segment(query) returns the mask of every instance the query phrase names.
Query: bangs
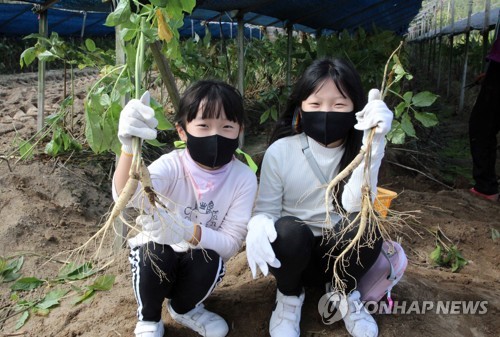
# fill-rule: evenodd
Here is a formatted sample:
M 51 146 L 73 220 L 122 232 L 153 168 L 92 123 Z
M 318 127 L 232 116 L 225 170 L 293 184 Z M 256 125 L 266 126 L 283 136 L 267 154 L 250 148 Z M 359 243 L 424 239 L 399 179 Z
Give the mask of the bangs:
M 320 91 L 325 84 L 328 80 L 332 80 L 332 81 L 335 85 L 341 94 L 344 98 L 350 98 L 350 96 L 346 94 L 345 90 L 342 86 L 342 84 L 340 81 L 336 72 L 332 72 L 317 80 L 317 82 L 313 84 L 312 89 L 310 94 L 304 95 L 306 100 L 311 94 L 315 94 Z
M 232 122 L 239 122 L 233 109 L 234 104 L 228 104 L 227 100 L 212 92 L 208 94 L 210 95 L 201 99 L 200 105 L 202 108 L 202 119 L 217 119 L 225 117 L 228 120 Z
M 240 125 L 244 125 L 245 115 L 242 98 L 238 91 L 234 88 L 224 83 L 217 81 L 201 81 L 192 87 L 181 100 L 179 114 L 177 120 L 182 126 L 184 122 L 189 123 L 197 117 L 200 106 L 202 110 L 201 118 L 205 119 L 218 119 L 224 116 L 227 120 L 238 123 Z

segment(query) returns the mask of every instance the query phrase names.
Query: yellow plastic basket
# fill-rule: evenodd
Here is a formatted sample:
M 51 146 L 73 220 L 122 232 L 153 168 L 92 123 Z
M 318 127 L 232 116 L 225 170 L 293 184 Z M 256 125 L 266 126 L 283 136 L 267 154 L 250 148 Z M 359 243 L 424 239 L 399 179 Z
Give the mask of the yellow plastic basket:
M 392 200 L 397 197 L 397 193 L 380 187 L 377 187 L 377 195 L 374 202 L 374 208 L 381 216 L 385 218 L 387 216 L 388 210 L 390 207 Z

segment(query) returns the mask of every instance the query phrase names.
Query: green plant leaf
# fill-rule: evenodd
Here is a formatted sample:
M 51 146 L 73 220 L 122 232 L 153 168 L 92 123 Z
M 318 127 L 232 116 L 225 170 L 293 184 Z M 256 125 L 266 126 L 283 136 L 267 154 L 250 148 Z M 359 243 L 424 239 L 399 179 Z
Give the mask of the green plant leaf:
M 96 46 L 95 42 L 91 39 L 87 38 L 85 41 L 85 45 L 87 49 L 89 52 L 93 52 L 96 51 Z
M 34 301 L 30 301 L 23 299 L 18 299 L 18 301 L 16 304 L 16 308 L 15 310 L 19 312 L 25 309 L 31 308 L 32 307 L 36 304 Z
M 452 264 L 451 266 L 452 272 L 457 272 L 466 265 L 468 264 L 468 260 L 464 259 L 460 252 L 456 246 L 452 246 L 450 249 L 450 252 L 452 256 Z
M 73 300 L 72 304 L 76 305 L 88 300 L 94 295 L 95 295 L 95 290 L 91 289 L 87 289 L 84 293 L 84 294 L 80 296 Z
M 273 109 L 271 111 L 271 118 L 275 121 L 279 120 L 278 119 L 278 113 L 277 109 L 273 107 Z
M 16 292 L 12 292 L 9 298 L 10 300 L 14 302 L 18 302 L 19 300 L 19 294 Z
M 11 286 L 11 290 L 16 291 L 27 291 L 35 289 L 42 285 L 44 281 L 35 277 L 26 277 L 18 280 Z
M 125 42 L 130 41 L 136 37 L 137 33 L 137 29 L 133 29 L 126 28 L 122 29 L 121 29 L 119 33 L 120 36 Z
M 166 146 L 166 143 L 162 143 L 156 139 L 151 139 L 153 140 L 146 140 L 147 143 L 153 146 L 160 147 L 164 146 L 165 144 Z
M 0 282 L 4 283 L 9 282 L 10 282 L 17 280 L 20 276 L 21 278 L 21 274 L 12 271 L 8 271 L 0 275 Z
M 29 318 L 29 314 L 28 310 L 27 310 L 23 312 L 20 317 L 17 321 L 15 326 L 15 330 L 19 330 L 20 328 L 24 326 L 24 325 L 28 319 Z
M 428 127 L 432 127 L 438 124 L 439 122 L 437 116 L 433 113 L 425 112 L 421 112 L 415 111 L 414 113 L 415 119 L 417 119 L 423 126 Z
M 45 118 L 45 123 L 49 125 L 53 125 L 57 123 L 63 119 L 64 115 L 63 113 L 55 113 L 50 115 Z
M 58 277 L 59 280 L 80 280 L 88 277 L 92 275 L 96 272 L 93 268 L 92 264 L 90 262 L 86 262 L 80 265 L 75 265 L 72 261 L 63 267 L 60 271 Z
M 266 122 L 269 118 L 272 113 L 272 110 L 275 108 L 273 107 L 272 107 L 268 109 L 260 116 L 260 124 L 262 124 Z
M 173 130 L 174 128 L 173 124 L 167 119 L 164 113 L 164 109 L 163 108 L 156 100 L 152 99 L 150 103 L 151 106 L 154 110 L 156 120 L 157 118 L 158 124 L 157 129 L 160 130 Z
M 453 254 L 451 250 L 448 250 L 444 255 L 443 253 L 442 260 L 442 265 L 445 266 L 449 265 L 450 263 L 453 259 Z
M 436 248 L 431 252 L 429 256 L 432 262 L 438 265 L 441 265 L 442 263 L 441 255 L 442 253 L 442 249 L 440 245 L 436 245 Z
M 111 289 L 113 285 L 115 280 L 115 276 L 113 275 L 104 275 L 99 277 L 98 277 L 93 284 L 88 287 L 92 289 L 100 291 L 106 291 Z
M 395 117 L 398 118 L 406 111 L 409 105 L 405 101 L 401 101 L 396 107 L 394 113 L 395 111 Z
M 403 96 L 404 102 L 406 102 L 408 106 L 411 104 L 413 96 L 413 92 L 410 91 L 406 92 Z
M 10 271 L 10 268 L 8 268 L 8 260 L 0 256 L 0 274 L 4 274 L 2 273 Z
M 20 65 L 22 69 L 24 65 L 28 66 L 29 65 L 36 59 L 36 51 L 35 47 L 31 47 L 23 51 L 20 57 Z
M 160 7 L 165 7 L 167 5 L 168 1 L 169 0 L 152 0 L 150 1 L 152 5 Z
M 60 289 L 58 290 L 54 290 L 48 293 L 41 302 L 35 306 L 39 309 L 49 309 L 59 304 L 60 300 L 68 291 L 69 290 L 64 290 Z
M 20 255 L 20 257 L 8 260 L 0 256 L 0 282 L 10 282 L 14 281 L 20 277 L 21 275 L 17 273 L 22 267 L 24 261 L 24 257 Z
M 406 135 L 402 128 L 401 129 L 401 124 L 396 120 L 394 120 L 392 124 L 392 128 L 388 134 L 387 133 L 387 138 L 391 143 L 396 144 L 403 144 L 405 140 L 406 136 Z
M 394 68 L 394 72 L 398 75 L 404 75 L 406 72 L 400 62 L 397 61 L 394 65 L 393 70 Z
M 491 228 L 492 236 L 492 240 L 496 242 L 500 237 L 500 233 L 497 229 L 493 228 Z
M 433 104 L 437 98 L 438 96 L 428 91 L 423 91 L 425 92 L 420 92 L 413 96 L 412 101 L 413 105 L 417 107 L 427 107 Z
M 61 151 L 61 149 L 59 145 L 55 139 L 53 139 L 48 143 L 46 145 L 44 151 L 47 154 L 54 157 L 58 155 Z
M 11 268 L 13 272 L 18 272 L 21 268 L 24 262 L 24 256 L 20 256 L 19 258 L 11 260 L 11 261 L 9 264 L 9 268 Z
M 106 150 L 103 139 L 103 134 L 101 128 L 99 115 L 97 111 L 93 109 L 88 108 L 86 109 L 85 118 L 86 121 L 85 126 L 85 133 L 87 141 L 92 150 L 96 153 L 100 153 Z M 94 100 L 91 102 L 95 102 Z
M 127 21 L 130 17 L 131 15 L 130 8 L 128 4 L 128 1 L 120 1 L 119 0 L 118 5 L 114 11 L 108 15 L 104 24 L 106 26 L 111 26 L 109 27 L 115 26 Z
M 416 133 L 414 127 L 410 118 L 408 114 L 406 113 L 402 115 L 401 122 L 401 127 L 405 134 L 411 137 L 416 137 Z
M 33 157 L 34 153 L 34 145 L 28 141 L 23 141 L 20 146 L 19 144 L 19 148 L 20 156 L 24 159 L 29 159 Z
M 100 105 L 104 107 L 109 107 L 111 104 L 111 100 L 109 95 L 107 94 L 102 94 L 100 98 Z
M 58 58 L 59 57 L 55 54 L 49 51 L 44 51 L 38 54 L 38 56 L 39 60 L 49 62 L 54 60 Z

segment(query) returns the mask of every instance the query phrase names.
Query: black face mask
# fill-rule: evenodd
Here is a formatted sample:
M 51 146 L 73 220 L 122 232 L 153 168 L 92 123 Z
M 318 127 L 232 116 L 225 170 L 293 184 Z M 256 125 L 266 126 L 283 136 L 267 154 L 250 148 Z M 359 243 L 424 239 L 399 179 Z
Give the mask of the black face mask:
M 321 111 L 303 111 L 301 115 L 301 126 L 306 135 L 325 146 L 346 137 L 350 129 L 355 125 L 356 121 L 355 114 L 351 112 Z
M 202 165 L 213 168 L 222 166 L 230 162 L 236 149 L 238 148 L 239 142 L 238 137 L 234 139 L 227 138 L 216 134 L 211 136 L 201 137 L 197 137 L 190 135 L 186 130 L 187 140 L 186 145 L 193 160 Z

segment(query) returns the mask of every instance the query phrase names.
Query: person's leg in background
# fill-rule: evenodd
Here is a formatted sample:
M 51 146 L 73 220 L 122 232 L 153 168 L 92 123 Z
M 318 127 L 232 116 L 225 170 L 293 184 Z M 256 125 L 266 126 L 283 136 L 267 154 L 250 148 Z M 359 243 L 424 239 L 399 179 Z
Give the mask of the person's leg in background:
M 470 191 L 475 194 L 491 200 L 498 200 L 498 182 L 495 168 L 497 147 L 497 134 L 500 128 L 500 64 L 496 62 L 490 62 L 487 72 L 469 119 L 469 134 L 470 144 L 473 166 L 473 177 L 476 185 Z

